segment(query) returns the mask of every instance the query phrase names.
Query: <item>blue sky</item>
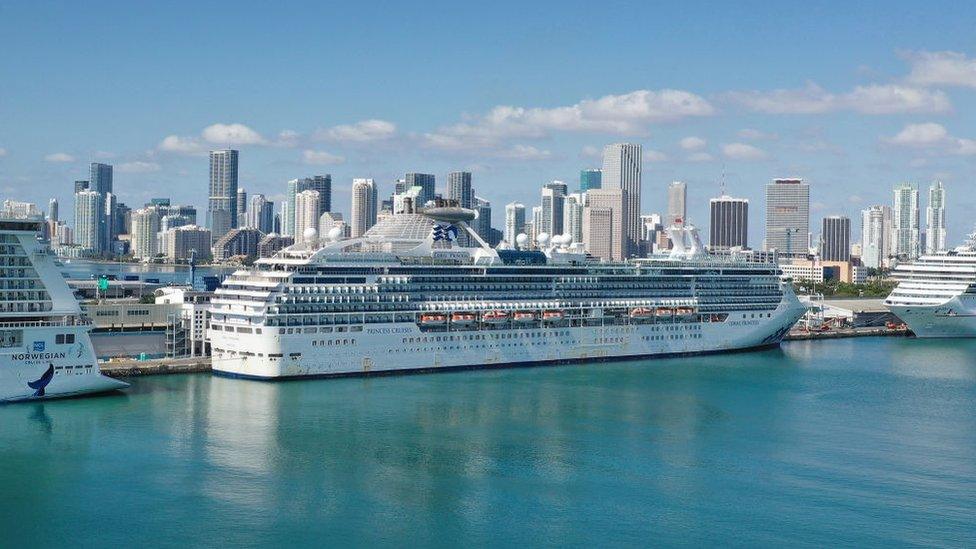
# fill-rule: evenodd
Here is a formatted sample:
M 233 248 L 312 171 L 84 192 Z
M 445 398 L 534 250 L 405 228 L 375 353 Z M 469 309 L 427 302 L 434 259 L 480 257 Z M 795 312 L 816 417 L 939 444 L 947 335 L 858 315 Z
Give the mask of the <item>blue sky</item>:
M 976 158 L 976 5 L 957 3 L 846 2 L 651 3 L 582 2 L 461 4 L 250 3 L 7 2 L 0 9 L 0 196 L 45 203 L 52 195 L 69 205 L 72 180 L 86 178 L 88 161 L 102 160 L 116 165 L 116 189 L 124 202 L 136 207 L 155 195 L 205 207 L 208 148 L 240 148 L 242 187 L 280 197 L 287 179 L 319 173 L 333 173 L 338 210 L 347 210 L 352 177 L 375 177 L 384 195 L 404 171 L 436 172 L 442 185 L 449 170 L 471 169 L 477 193 L 500 208 L 509 201 L 537 204 L 539 186 L 555 178 L 575 183 L 580 168 L 599 166 L 598 150 L 611 141 L 643 143 L 645 153 L 643 211 L 661 211 L 667 183 L 677 178 L 689 183 L 690 218 L 706 224 L 707 199 L 717 194 L 723 170 L 729 194 L 750 198 L 753 211 L 750 236 L 756 246 L 762 239 L 762 186 L 774 177 L 800 176 L 812 183 L 812 223 L 829 214 L 856 215 L 866 205 L 889 202 L 894 183 L 944 181 L 948 189 L 950 240 L 955 243 L 972 227 L 976 198 L 971 176 Z

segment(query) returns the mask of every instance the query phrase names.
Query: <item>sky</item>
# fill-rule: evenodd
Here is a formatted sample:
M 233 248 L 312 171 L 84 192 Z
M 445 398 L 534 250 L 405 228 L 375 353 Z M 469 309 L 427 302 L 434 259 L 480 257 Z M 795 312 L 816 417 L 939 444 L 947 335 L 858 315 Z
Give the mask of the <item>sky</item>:
M 444 3 L 206 2 L 0 2 L 0 197 L 45 203 L 55 196 L 69 213 L 73 180 L 87 178 L 89 161 L 115 165 L 115 191 L 132 208 L 160 195 L 206 209 L 209 149 L 240 149 L 240 187 L 280 200 L 288 179 L 331 172 L 336 210 L 348 212 L 352 178 L 373 177 L 385 196 L 404 172 L 435 172 L 442 190 L 449 171 L 472 170 L 476 194 L 492 201 L 495 227 L 502 226 L 504 203 L 538 204 L 541 185 L 555 179 L 577 186 L 579 169 L 598 167 L 605 143 L 640 142 L 644 152 L 642 212 L 663 212 L 670 180 L 688 182 L 689 220 L 707 226 L 708 199 L 719 194 L 723 180 L 728 194 L 750 199 L 750 245 L 762 244 L 763 186 L 776 177 L 802 177 L 811 184 L 811 227 L 827 215 L 848 215 L 858 233 L 860 209 L 892 201 L 892 186 L 911 181 L 925 190 L 934 179 L 945 182 L 950 244 L 957 244 L 974 225 L 976 136 L 976 4 L 953 2 L 540 2 Z

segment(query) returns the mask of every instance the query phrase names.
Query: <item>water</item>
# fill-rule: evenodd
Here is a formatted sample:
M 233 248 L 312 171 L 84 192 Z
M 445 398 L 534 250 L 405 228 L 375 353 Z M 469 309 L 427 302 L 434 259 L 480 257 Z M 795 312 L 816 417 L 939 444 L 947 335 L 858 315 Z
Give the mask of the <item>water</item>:
M 496 544 L 506 546 L 732 545 L 745 546 L 973 546 L 976 537 L 976 342 L 870 338 L 785 344 L 782 350 L 669 360 L 373 378 L 264 383 L 196 375 L 137 379 L 127 395 L 0 407 L 0 528 L 4 546 L 117 545 L 444 546 Z

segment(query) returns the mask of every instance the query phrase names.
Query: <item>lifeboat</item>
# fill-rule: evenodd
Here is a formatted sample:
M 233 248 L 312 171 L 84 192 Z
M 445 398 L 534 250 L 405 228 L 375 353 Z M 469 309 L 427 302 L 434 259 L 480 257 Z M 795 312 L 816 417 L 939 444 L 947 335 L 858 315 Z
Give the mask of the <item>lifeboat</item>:
M 447 319 L 446 315 L 439 313 L 427 313 L 421 315 L 420 320 L 421 325 L 426 326 L 437 326 L 444 325 Z
M 690 316 L 694 313 L 694 309 L 689 307 L 680 307 L 676 309 L 676 315 L 679 316 Z
M 523 311 L 519 311 L 514 313 L 513 320 L 518 323 L 532 323 L 535 319 L 535 314 L 531 312 Z
M 564 313 L 562 311 L 554 310 L 550 310 L 542 312 L 542 319 L 545 321 L 556 321 L 560 320 L 564 317 Z
M 672 316 L 674 312 L 674 310 L 670 308 L 664 307 L 658 307 L 655 314 L 659 317 Z
M 475 314 L 468 312 L 456 312 L 451 314 L 451 323 L 457 325 L 468 325 L 473 324 L 476 320 Z
M 485 312 L 482 316 L 482 320 L 487 323 L 492 324 L 497 324 L 506 322 L 508 318 L 508 314 L 503 311 L 499 311 L 491 311 Z
M 631 310 L 629 313 L 630 318 L 636 319 L 649 318 L 654 316 L 654 310 L 649 308 L 639 307 Z

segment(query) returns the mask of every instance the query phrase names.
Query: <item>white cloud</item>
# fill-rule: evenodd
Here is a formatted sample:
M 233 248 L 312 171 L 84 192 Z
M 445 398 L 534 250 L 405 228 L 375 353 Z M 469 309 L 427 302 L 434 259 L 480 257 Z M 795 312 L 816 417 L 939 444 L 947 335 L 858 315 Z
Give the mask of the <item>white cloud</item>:
M 287 147 L 294 147 L 298 145 L 301 139 L 301 135 L 297 132 L 293 130 L 282 130 L 278 135 L 276 143 L 277 145 Z
M 160 151 L 184 154 L 199 154 L 205 152 L 206 148 L 197 139 L 173 135 L 169 135 L 163 139 L 157 147 Z
M 681 148 L 685 150 L 692 151 L 699 150 L 705 148 L 707 144 L 706 140 L 702 138 L 693 136 L 689 136 L 684 138 L 680 140 L 679 144 Z
M 309 150 L 303 150 L 303 161 L 305 164 L 316 165 L 327 165 L 340 164 L 346 161 L 344 157 L 323 151 Z
M 723 155 L 730 159 L 737 160 L 761 160 L 767 158 L 768 154 L 764 151 L 752 145 L 741 143 L 722 144 L 722 151 Z
M 831 112 L 848 111 L 871 115 L 908 113 L 942 113 L 950 111 L 952 107 L 947 95 L 942 91 L 895 85 L 878 85 L 858 86 L 849 92 L 841 94 L 832 93 L 811 82 L 802 88 L 761 91 L 730 92 L 724 95 L 726 99 L 753 111 L 769 114 L 819 114 Z
M 48 162 L 55 162 L 62 163 L 73 162 L 75 161 L 75 157 L 69 154 L 62 152 L 58 152 L 56 153 L 52 153 L 45 156 L 44 160 Z
M 116 165 L 115 170 L 119 172 L 128 173 L 143 173 L 159 171 L 161 167 L 157 162 L 133 161 Z
M 927 150 L 933 153 L 938 153 L 968 156 L 976 154 L 976 140 L 964 138 L 958 138 L 951 135 L 945 127 L 937 123 L 927 122 L 929 123 L 908 124 L 902 130 L 892 137 L 883 139 L 884 142 L 892 146 Z
M 909 52 L 904 55 L 912 68 L 906 80 L 913 84 L 923 86 L 956 86 L 976 88 L 976 59 L 970 59 L 962 53 L 948 51 L 934 52 L 922 51 L 918 52 Z
M 319 139 L 346 142 L 362 143 L 386 140 L 393 138 L 396 134 L 396 125 L 388 121 L 375 119 L 361 121 L 350 125 L 338 125 L 328 129 L 316 131 L 315 137 Z
M 547 150 L 541 150 L 533 146 L 523 145 L 518 144 L 506 149 L 498 152 L 493 155 L 497 157 L 515 160 L 543 160 L 552 157 L 551 152 Z
M 468 116 L 461 122 L 439 128 L 422 136 L 426 146 L 443 150 L 473 150 L 497 147 L 507 138 L 544 138 L 555 132 L 592 132 L 619 135 L 639 135 L 645 133 L 648 126 L 653 123 L 673 121 L 688 117 L 712 115 L 716 110 L 704 98 L 686 91 L 666 89 L 662 90 L 639 90 L 621 95 L 609 95 L 596 99 L 586 99 L 572 105 L 549 108 L 506 106 L 496 106 L 486 114 L 478 116 Z
M 745 128 L 738 131 L 737 134 L 739 138 L 749 140 L 774 140 L 779 137 L 774 133 L 768 133 L 758 130 L 750 128 Z
M 602 149 L 591 145 L 587 145 L 582 147 L 581 151 L 580 156 L 585 158 L 589 158 L 602 159 Z
M 668 156 L 664 152 L 652 149 L 647 149 L 642 151 L 642 160 L 652 162 L 664 162 L 668 161 Z
M 247 126 L 239 123 L 226 124 L 220 123 L 216 123 L 203 129 L 200 136 L 206 141 L 213 144 L 228 146 L 255 145 L 266 144 L 265 140 L 259 133 Z
M 687 156 L 685 161 L 698 163 L 703 162 L 710 162 L 714 160 L 714 157 L 710 154 L 706 152 L 697 152 Z

